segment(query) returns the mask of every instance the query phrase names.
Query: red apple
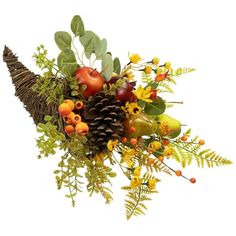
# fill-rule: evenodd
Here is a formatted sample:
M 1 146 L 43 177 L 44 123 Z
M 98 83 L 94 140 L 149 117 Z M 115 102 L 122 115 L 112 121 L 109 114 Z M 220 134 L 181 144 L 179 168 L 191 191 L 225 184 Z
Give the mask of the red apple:
M 87 86 L 83 93 L 82 93 L 84 97 L 88 97 L 95 94 L 100 91 L 102 90 L 103 86 L 105 81 L 101 74 L 95 69 L 88 67 L 79 67 L 75 72 L 75 76 L 79 84 Z
M 125 81 L 122 87 L 118 88 L 116 91 L 116 99 L 121 101 L 121 104 L 125 104 L 127 101 L 130 102 L 135 102 L 137 101 L 137 97 L 133 94 L 132 90 L 134 89 L 135 83 L 134 81 L 133 83 L 131 82 Z M 108 84 L 114 84 L 118 81 L 117 80 L 121 79 L 120 77 L 116 76 L 114 77 L 112 77 L 111 80 L 108 81 Z

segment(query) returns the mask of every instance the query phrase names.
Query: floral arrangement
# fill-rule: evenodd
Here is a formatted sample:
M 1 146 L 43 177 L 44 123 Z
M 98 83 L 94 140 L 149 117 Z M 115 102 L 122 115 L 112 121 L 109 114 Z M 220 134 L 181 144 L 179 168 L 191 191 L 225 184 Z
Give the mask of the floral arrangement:
M 150 195 L 157 193 L 156 186 L 160 180 L 158 176 L 161 172 L 171 175 L 183 177 L 191 183 L 197 182 L 194 177 L 186 177 L 181 170 L 176 170 L 169 166 L 170 159 L 177 161 L 183 168 L 195 161 L 198 167 L 210 167 L 231 164 L 230 160 L 225 159 L 209 149 L 201 149 L 206 142 L 196 136 L 191 136 L 191 129 L 187 129 L 177 120 L 167 114 L 167 110 L 176 103 L 165 101 L 164 93 L 173 93 L 171 86 L 180 75 L 194 71 L 194 68 L 183 68 L 173 69 L 170 62 L 162 63 L 158 56 L 145 60 L 138 54 L 130 54 L 126 64 L 122 68 L 118 57 L 114 58 L 107 50 L 107 39 L 101 39 L 93 32 L 85 29 L 81 16 L 75 15 L 72 20 L 71 25 L 72 34 L 63 31 L 55 32 L 55 41 L 60 51 L 57 59 L 48 59 L 48 52 L 42 44 L 33 56 L 37 64 L 43 71 L 42 75 L 36 75 L 21 64 L 9 48 L 5 47 L 3 58 L 7 64 L 14 83 L 16 87 L 16 94 L 21 100 L 35 121 L 39 135 L 37 139 L 37 146 L 40 152 L 38 158 L 46 157 L 60 153 L 58 167 L 54 172 L 58 189 L 65 187 L 69 189 L 66 197 L 71 199 L 74 207 L 76 195 L 83 190 L 84 185 L 90 194 L 99 193 L 104 197 L 106 203 L 110 203 L 112 199 L 111 183 L 116 174 L 113 169 L 116 164 L 121 171 L 117 171 L 127 177 L 122 189 L 128 193 L 125 202 L 126 214 L 128 219 L 134 215 L 143 214 L 146 209 L 146 202 L 150 200 Z

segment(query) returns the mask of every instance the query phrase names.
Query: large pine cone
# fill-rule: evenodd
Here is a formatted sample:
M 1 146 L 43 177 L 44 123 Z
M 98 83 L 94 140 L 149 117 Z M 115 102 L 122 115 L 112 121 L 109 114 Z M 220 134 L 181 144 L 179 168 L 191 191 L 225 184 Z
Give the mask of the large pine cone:
M 115 99 L 115 95 L 104 94 L 104 92 L 100 92 L 95 95 L 88 98 L 88 102 L 85 109 L 84 116 L 85 122 L 87 122 L 90 128 L 91 138 L 90 136 L 89 141 L 90 147 L 94 155 L 95 154 L 101 152 L 107 149 L 107 144 L 109 140 L 120 139 L 124 132 L 124 127 L 122 123 L 125 117 L 124 113 L 120 106 L 120 101 Z

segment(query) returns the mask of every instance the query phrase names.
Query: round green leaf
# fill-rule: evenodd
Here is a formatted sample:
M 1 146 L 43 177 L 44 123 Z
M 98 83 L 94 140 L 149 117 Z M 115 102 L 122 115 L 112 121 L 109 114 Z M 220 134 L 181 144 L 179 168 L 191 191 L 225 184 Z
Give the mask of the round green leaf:
M 92 53 L 95 53 L 96 47 L 97 49 L 100 45 L 100 40 L 99 38 L 94 32 L 90 31 L 85 31 L 84 35 L 80 37 L 80 41 L 84 48 L 84 52 L 87 58 L 89 59 L 91 57 Z
M 99 43 L 95 50 L 96 59 L 99 60 L 103 59 L 101 58 L 106 54 L 107 48 L 107 41 L 106 39 L 102 39 Z
M 81 36 L 83 35 L 85 31 L 84 29 L 84 25 L 82 20 L 80 16 L 79 15 L 75 15 L 72 20 L 71 23 L 71 28 L 72 32 L 76 35 L 74 36 Z
M 107 54 L 103 56 L 102 61 L 102 70 L 101 74 L 103 75 L 106 80 L 110 80 L 111 76 L 112 76 L 113 68 L 113 62 L 112 57 L 110 53 L 107 53 Z
M 121 66 L 119 58 L 116 57 L 113 62 L 113 71 L 118 74 L 120 74 L 121 68 Z
M 63 50 L 72 48 L 71 47 L 71 45 L 72 39 L 70 34 L 66 32 L 62 31 L 59 31 L 55 33 L 55 41 L 57 45 L 59 48 L 59 49 Z
M 162 98 L 158 97 L 156 97 L 158 98 L 151 103 L 144 102 L 146 103 L 144 107 L 144 112 L 148 115 L 159 115 L 163 113 L 164 113 L 165 109 L 166 108 L 165 103 Z

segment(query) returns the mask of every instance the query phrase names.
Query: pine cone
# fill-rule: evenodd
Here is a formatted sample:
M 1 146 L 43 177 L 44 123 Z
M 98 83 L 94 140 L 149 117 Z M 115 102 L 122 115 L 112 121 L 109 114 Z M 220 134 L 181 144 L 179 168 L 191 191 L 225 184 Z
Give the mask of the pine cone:
M 91 138 L 90 136 L 89 141 L 90 147 L 94 155 L 95 154 L 101 152 L 107 149 L 107 144 L 109 140 L 120 139 L 124 131 L 124 127 L 122 123 L 124 119 L 125 115 L 120 106 L 120 101 L 116 100 L 114 95 L 105 94 L 102 92 L 98 92 L 95 96 L 91 96 L 88 98 L 88 102 L 85 109 L 84 116 L 85 122 L 87 122 L 90 128 Z

